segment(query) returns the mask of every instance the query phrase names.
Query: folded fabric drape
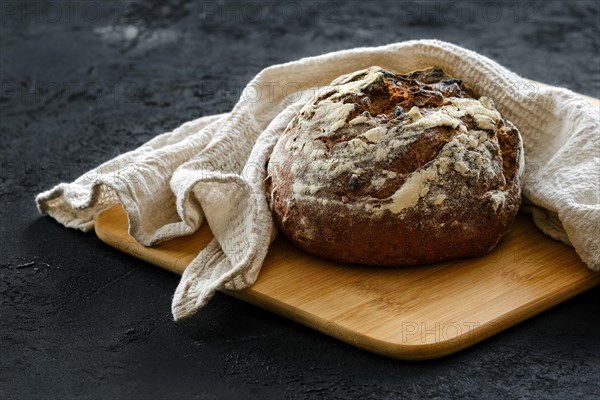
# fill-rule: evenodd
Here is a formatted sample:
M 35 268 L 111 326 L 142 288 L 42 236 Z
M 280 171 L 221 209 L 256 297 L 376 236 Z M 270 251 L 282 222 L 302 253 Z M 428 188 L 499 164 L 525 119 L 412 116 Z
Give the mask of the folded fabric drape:
M 61 183 L 35 197 L 39 210 L 66 226 L 88 231 L 93 228 L 96 215 L 120 201 L 128 215 L 130 234 L 142 245 L 149 246 L 174 237 L 191 234 L 206 220 L 215 237 L 187 267 L 173 298 L 172 310 L 175 320 L 190 316 L 207 303 L 216 290 L 223 288 L 237 290 L 251 286 L 256 280 L 270 243 L 277 233 L 265 196 L 263 185 L 268 157 L 279 136 L 296 113 L 324 86 L 340 75 L 376 65 L 401 74 L 435 65 L 461 79 L 477 93 L 493 98 L 499 111 L 519 128 L 524 141 L 526 163 L 524 193 L 535 223 L 543 232 L 574 247 L 581 258 L 593 270 L 600 271 L 600 118 L 598 110 L 576 94 L 566 89 L 540 87 L 479 54 L 452 44 L 436 40 L 416 40 L 375 47 L 340 51 L 269 67 L 260 72 L 245 88 L 238 102 L 229 113 L 203 117 L 186 123 L 173 131 L 157 136 L 139 148 L 106 162 L 70 183 Z

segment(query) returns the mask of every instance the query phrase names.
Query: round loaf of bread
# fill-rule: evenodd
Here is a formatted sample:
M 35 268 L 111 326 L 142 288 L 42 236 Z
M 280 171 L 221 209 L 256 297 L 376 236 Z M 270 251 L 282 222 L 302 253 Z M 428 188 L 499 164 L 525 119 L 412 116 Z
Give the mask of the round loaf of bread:
M 520 206 L 521 198 L 521 180 L 524 167 L 522 140 L 516 127 L 501 116 L 490 97 L 475 97 L 473 91 L 437 67 L 400 76 L 377 66 L 339 77 L 317 94 L 290 123 L 275 146 L 268 163 L 268 176 L 265 182 L 268 201 L 281 232 L 299 247 L 318 256 L 340 262 L 385 265 L 409 265 L 483 255 L 493 249 L 508 230 Z

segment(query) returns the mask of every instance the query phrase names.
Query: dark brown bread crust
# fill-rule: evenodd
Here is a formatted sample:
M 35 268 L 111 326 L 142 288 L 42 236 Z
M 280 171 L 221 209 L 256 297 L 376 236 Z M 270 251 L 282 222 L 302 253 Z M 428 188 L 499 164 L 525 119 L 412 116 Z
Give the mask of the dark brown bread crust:
M 486 98 L 475 99 L 475 94 L 459 80 L 449 77 L 441 69 L 435 68 L 398 76 L 377 66 L 338 78 L 291 121 L 271 155 L 266 183 L 267 196 L 277 224 L 286 237 L 306 251 L 338 262 L 389 265 L 409 265 L 487 254 L 507 231 L 520 205 L 523 162 L 522 142 L 518 130 L 497 113 L 492 102 Z

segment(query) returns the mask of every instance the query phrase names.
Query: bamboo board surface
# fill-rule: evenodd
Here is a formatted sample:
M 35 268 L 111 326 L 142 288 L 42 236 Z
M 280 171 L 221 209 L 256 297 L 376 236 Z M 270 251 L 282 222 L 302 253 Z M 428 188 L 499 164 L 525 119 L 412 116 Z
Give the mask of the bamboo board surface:
M 485 257 L 411 267 L 394 268 L 335 264 L 300 251 L 280 234 L 271 246 L 256 283 L 243 291 L 223 291 L 228 294 L 286 317 L 361 348 L 391 357 L 403 359 L 428 359 L 450 354 L 474 344 L 599 284 L 600 274 L 590 271 L 581 261 L 573 249 L 542 234 L 533 224 L 529 215 L 519 213 L 510 231 L 497 248 Z M 99 238 L 111 246 L 180 275 L 185 267 L 213 237 L 206 223 L 192 236 L 176 238 L 151 248 L 142 247 L 129 235 L 126 215 L 120 205 L 105 211 L 98 217 L 95 229 Z M 600 101 L 587 97 L 591 102 L 600 106 Z

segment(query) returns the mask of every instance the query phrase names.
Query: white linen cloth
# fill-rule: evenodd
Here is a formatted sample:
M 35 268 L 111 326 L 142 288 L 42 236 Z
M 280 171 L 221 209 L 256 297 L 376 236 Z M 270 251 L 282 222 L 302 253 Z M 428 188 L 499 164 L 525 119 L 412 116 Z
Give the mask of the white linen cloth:
M 270 243 L 277 234 L 264 192 L 263 181 L 266 175 L 266 161 L 279 136 L 293 117 L 317 90 L 341 75 L 376 65 L 401 74 L 435 65 L 461 79 L 478 93 L 492 98 L 501 114 L 515 124 L 523 135 L 526 161 L 524 192 L 537 226 L 548 235 L 573 246 L 583 261 L 594 271 L 600 270 L 600 120 L 598 110 L 572 91 L 559 88 L 540 88 L 485 57 L 455 45 L 435 40 L 417 40 L 397 43 L 379 47 L 359 48 L 331 53 L 265 68 L 249 83 L 231 113 L 202 117 L 186 123 L 173 131 L 158 136 L 139 148 L 119 156 L 97 167 L 70 183 L 62 183 L 36 197 L 38 209 L 68 227 L 89 231 L 93 228 L 96 215 L 120 201 L 128 214 L 130 234 L 142 245 L 150 246 L 164 240 L 195 232 L 206 218 L 215 237 L 187 267 L 173 298 L 172 313 L 176 320 L 192 315 L 209 300 L 216 290 L 223 288 L 237 290 L 251 286 L 256 280 Z

